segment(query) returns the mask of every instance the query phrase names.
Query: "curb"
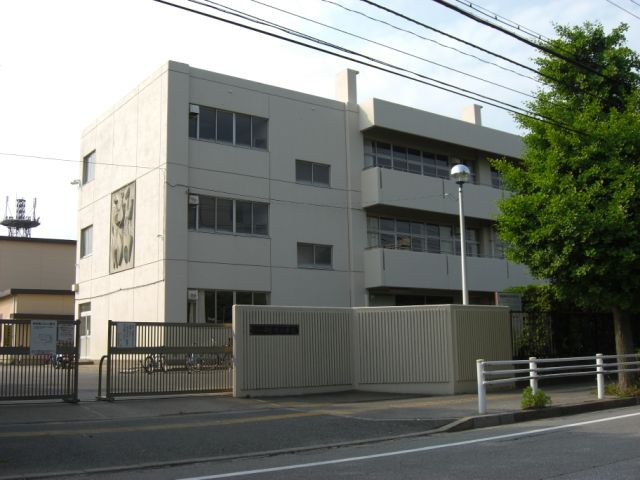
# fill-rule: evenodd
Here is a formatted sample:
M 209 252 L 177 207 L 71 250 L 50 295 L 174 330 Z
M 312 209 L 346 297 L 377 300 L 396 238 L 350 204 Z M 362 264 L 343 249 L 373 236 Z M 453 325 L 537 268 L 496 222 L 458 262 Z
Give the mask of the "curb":
M 609 409 L 640 405 L 640 397 L 625 398 L 595 401 L 572 405 L 553 406 L 535 410 L 526 410 L 514 412 L 483 415 L 468 417 L 463 418 L 441 428 L 439 431 L 446 432 L 453 432 L 511 424 L 556 417 L 586 413 Z

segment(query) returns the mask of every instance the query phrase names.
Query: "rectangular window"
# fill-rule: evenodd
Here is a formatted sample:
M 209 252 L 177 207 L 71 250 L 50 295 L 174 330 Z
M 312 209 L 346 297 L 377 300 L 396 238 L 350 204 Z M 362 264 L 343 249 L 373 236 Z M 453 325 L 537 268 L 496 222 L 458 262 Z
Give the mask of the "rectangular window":
M 251 138 L 251 116 L 242 114 L 235 114 L 235 123 L 236 130 L 235 139 L 235 144 L 237 145 L 250 147 L 252 143 Z
M 214 141 L 226 144 L 249 147 L 260 149 L 267 149 L 267 129 L 268 119 L 257 117 L 246 114 L 238 113 L 192 104 L 189 113 L 189 137 L 195 139 Z
M 92 245 L 93 229 L 92 225 L 81 230 L 80 241 L 80 257 L 86 257 L 92 253 Z
M 497 171 L 492 168 L 491 169 L 491 183 L 493 188 L 495 188 L 499 189 L 503 188 L 503 184 L 502 175 Z
M 234 144 L 234 116 L 233 112 L 218 110 L 216 120 L 217 124 L 216 135 L 216 141 L 229 144 Z
M 91 336 L 91 302 L 79 304 L 78 310 L 80 322 L 80 327 L 79 325 L 80 332 L 80 336 Z
M 191 194 L 188 209 L 188 228 L 192 230 L 259 235 L 268 235 L 268 204 Z M 192 202 L 194 196 L 197 201 Z
M 330 166 L 325 164 L 316 163 L 300 160 L 296 160 L 296 182 L 306 184 L 317 186 L 326 187 L 330 187 Z
M 241 305 L 268 305 L 268 293 L 264 292 L 238 291 L 222 290 L 204 290 L 205 306 L 205 321 L 209 323 L 232 323 L 232 308 L 234 304 Z
M 83 185 L 95 179 L 95 174 L 96 150 L 90 153 L 83 158 L 82 183 Z
M 331 268 L 332 264 L 332 246 L 328 245 L 322 245 L 302 243 L 298 243 L 297 246 L 298 267 L 321 268 Z

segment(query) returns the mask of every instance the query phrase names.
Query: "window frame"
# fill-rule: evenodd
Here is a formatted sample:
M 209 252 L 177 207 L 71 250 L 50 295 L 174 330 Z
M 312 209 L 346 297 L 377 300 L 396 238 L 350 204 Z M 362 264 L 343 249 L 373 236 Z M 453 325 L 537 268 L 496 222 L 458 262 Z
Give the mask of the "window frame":
M 92 224 L 85 227 L 80 230 L 80 259 L 85 258 L 92 255 L 93 251 L 93 224 Z M 87 232 L 90 235 L 87 239 Z
M 331 188 L 331 165 L 327 164 L 298 159 L 295 159 L 295 173 L 296 183 L 323 188 Z M 309 166 L 311 169 L 311 181 L 304 180 L 299 178 L 299 169 L 304 166 Z M 318 170 L 326 168 L 327 177 L 328 179 L 327 183 L 317 181 Z
M 297 242 L 297 262 L 298 268 L 320 269 L 325 270 L 333 270 L 333 245 L 320 244 L 316 244 L 305 242 Z M 313 260 L 312 263 L 301 262 L 300 247 L 311 247 Z M 329 263 L 319 263 L 318 260 L 319 253 L 316 251 L 321 248 L 329 248 Z
M 231 293 L 232 297 L 231 307 L 238 304 L 237 299 L 238 294 L 251 294 L 251 305 L 270 305 L 270 292 L 266 291 L 240 290 L 214 289 L 198 289 L 199 295 L 202 295 L 203 299 L 202 307 L 203 321 L 199 322 L 199 318 L 196 313 L 196 323 L 223 324 L 231 323 L 232 319 L 230 317 L 229 322 L 219 321 L 219 309 L 225 307 L 221 307 L 218 300 L 221 295 L 225 295 Z M 207 315 L 208 311 L 207 304 L 207 297 L 213 297 L 213 302 L 208 304 L 212 308 L 214 316 L 209 318 Z M 256 303 L 256 295 L 264 295 L 265 303 Z M 245 302 L 241 305 L 247 305 Z
M 242 148 L 248 148 L 257 150 L 268 151 L 268 133 L 269 119 L 245 113 L 232 111 L 220 108 L 209 107 L 202 105 L 189 103 L 189 117 L 188 138 L 192 139 L 217 143 Z M 203 136 L 203 132 L 201 127 L 203 110 L 213 115 L 212 136 Z M 238 142 L 238 117 L 245 119 L 249 125 L 242 124 L 249 127 L 249 142 L 244 141 L 241 143 Z M 222 121 L 225 116 L 227 123 L 230 119 L 230 125 Z M 223 136 L 220 134 L 223 130 L 228 134 Z M 227 128 L 231 128 L 231 132 L 226 131 Z M 227 138 L 230 132 L 231 139 Z M 243 131 L 246 137 L 246 130 Z M 227 118 L 230 113 L 231 117 Z M 260 145 L 264 142 L 264 146 Z
M 255 202 L 255 201 L 196 194 L 190 193 L 189 195 L 198 196 L 198 204 L 188 204 L 187 217 L 187 225 L 188 231 L 244 236 L 269 237 L 269 204 L 264 202 Z M 246 203 L 250 205 L 250 218 L 251 232 L 242 232 L 238 231 L 238 202 Z M 231 230 L 219 228 L 218 214 L 221 206 L 221 201 L 227 202 L 231 202 Z M 263 207 L 265 211 L 266 224 L 265 233 L 260 233 L 257 222 L 258 216 L 256 211 L 258 207 Z M 202 217 L 202 206 L 204 202 L 208 203 L 207 209 L 213 209 L 212 218 L 208 219 L 206 226 L 203 226 Z M 213 226 L 210 225 L 212 220 Z M 206 199 L 203 203 L 203 198 Z M 192 223 L 192 216 L 194 220 Z
M 95 176 L 96 162 L 95 163 L 96 155 L 96 151 L 95 149 L 83 157 L 82 168 L 82 185 L 87 184 L 95 180 Z

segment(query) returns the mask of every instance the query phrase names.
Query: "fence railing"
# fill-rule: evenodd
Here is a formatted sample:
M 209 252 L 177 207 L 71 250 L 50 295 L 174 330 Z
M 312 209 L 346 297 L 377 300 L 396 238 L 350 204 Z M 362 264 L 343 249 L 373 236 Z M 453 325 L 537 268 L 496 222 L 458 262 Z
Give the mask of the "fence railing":
M 517 381 L 528 380 L 533 393 L 537 393 L 539 381 L 550 378 L 565 378 L 581 376 L 595 376 L 596 380 L 598 400 L 604 398 L 605 375 L 630 372 L 640 372 L 640 354 L 618 355 L 607 355 L 597 354 L 592 356 L 561 358 L 551 358 L 539 359 L 532 357 L 527 360 L 486 361 L 481 359 L 477 359 L 478 410 L 480 414 L 486 414 L 486 385 L 512 384 Z M 506 367 L 511 366 L 512 368 L 488 369 L 492 367 Z M 525 368 L 513 368 L 518 365 L 523 365 Z
M 79 321 L 69 320 L 52 320 L 10 319 L 0 321 L 0 400 L 20 400 L 59 399 L 70 402 L 78 402 Z
M 98 384 L 98 399 L 112 400 L 116 397 L 169 394 L 212 393 L 231 391 L 233 387 L 233 332 L 230 325 L 212 324 L 108 322 L 108 353 L 100 360 Z M 103 368 L 106 363 L 105 393 L 103 396 Z

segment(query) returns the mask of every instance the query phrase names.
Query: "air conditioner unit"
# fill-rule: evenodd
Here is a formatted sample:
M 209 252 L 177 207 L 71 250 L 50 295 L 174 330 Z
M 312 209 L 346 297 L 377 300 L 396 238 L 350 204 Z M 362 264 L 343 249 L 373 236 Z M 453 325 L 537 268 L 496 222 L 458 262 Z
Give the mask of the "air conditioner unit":
M 199 196 L 197 195 L 189 195 L 189 199 L 188 201 L 189 205 L 199 205 Z
M 199 105 L 195 105 L 191 104 L 190 107 L 190 111 L 189 109 L 190 114 L 192 114 L 196 115 L 200 113 L 199 110 Z
M 187 294 L 188 300 L 191 301 L 197 301 L 198 299 L 198 290 L 188 289 Z

